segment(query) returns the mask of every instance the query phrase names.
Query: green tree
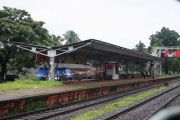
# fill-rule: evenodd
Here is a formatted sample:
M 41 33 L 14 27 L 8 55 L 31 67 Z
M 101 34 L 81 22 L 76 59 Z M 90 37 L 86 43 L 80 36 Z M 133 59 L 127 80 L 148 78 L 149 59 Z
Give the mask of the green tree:
M 71 30 L 67 31 L 65 32 L 67 33 L 63 34 L 63 40 L 67 42 L 64 44 L 69 44 L 79 42 L 81 41 L 78 35 L 78 34 Z
M 16 53 L 16 56 L 12 58 L 11 57 L 8 63 L 9 67 L 8 65 L 8 70 L 13 70 L 11 71 L 18 70 L 18 73 L 23 73 L 26 71 L 23 71 L 23 67 L 28 68 L 34 67 L 35 65 L 35 57 L 36 55 L 32 53 L 26 51 L 20 50 Z
M 162 39 L 157 38 L 155 35 L 151 35 L 150 38 L 151 42 L 150 40 L 150 46 L 162 46 Z
M 146 50 L 145 46 L 146 48 L 145 44 L 140 41 L 139 42 L 135 47 L 135 50 L 138 52 L 145 53 L 146 51 Z
M 64 41 L 61 36 L 57 36 L 53 34 L 53 35 L 48 36 L 50 37 L 50 41 L 53 47 L 54 46 L 61 46 L 63 41 Z
M 156 34 L 151 35 L 149 39 L 150 39 L 150 45 L 153 46 L 177 46 L 179 42 L 180 35 L 175 31 L 173 30 L 169 30 L 169 28 L 167 28 L 163 27 L 160 32 L 158 31 L 157 30 Z
M 20 53 L 17 53 L 17 49 L 14 45 L 14 42 L 22 42 L 27 43 L 40 45 L 47 46 L 52 46 L 56 44 L 57 44 L 57 40 L 54 39 L 55 37 L 49 34 L 47 29 L 43 28 L 44 22 L 40 21 L 36 21 L 32 19 L 30 14 L 27 11 L 14 8 L 4 7 L 2 8 L 4 9 L 0 9 L 0 62 L 2 69 L 0 76 L 1 79 L 5 79 L 6 78 L 7 68 L 7 64 L 9 64 L 11 59 L 11 64 L 12 62 L 12 60 Z M 22 55 L 21 59 L 23 57 Z M 22 53 L 25 54 L 27 53 Z

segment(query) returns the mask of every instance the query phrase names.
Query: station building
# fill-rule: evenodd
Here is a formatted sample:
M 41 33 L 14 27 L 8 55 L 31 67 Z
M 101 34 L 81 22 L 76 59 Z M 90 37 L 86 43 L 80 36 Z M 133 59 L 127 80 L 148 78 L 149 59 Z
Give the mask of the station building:
M 50 73 L 48 74 L 54 74 L 55 69 L 58 68 L 66 68 L 70 70 L 73 76 L 74 81 L 75 80 L 105 80 L 131 78 L 136 77 L 140 77 L 142 73 L 142 72 L 147 71 L 149 76 L 151 76 L 154 74 L 154 70 L 158 68 L 158 66 L 159 65 L 155 64 L 160 62 L 160 59 L 151 55 L 146 54 L 137 52 L 136 51 L 125 48 L 105 42 L 93 39 L 89 39 L 89 40 L 82 41 L 80 42 L 67 45 L 64 45 L 56 47 L 42 47 L 33 45 L 29 45 L 21 43 L 16 43 L 17 45 L 16 46 L 23 49 L 28 50 L 37 54 L 36 60 L 39 62 L 44 62 L 46 61 L 50 66 Z

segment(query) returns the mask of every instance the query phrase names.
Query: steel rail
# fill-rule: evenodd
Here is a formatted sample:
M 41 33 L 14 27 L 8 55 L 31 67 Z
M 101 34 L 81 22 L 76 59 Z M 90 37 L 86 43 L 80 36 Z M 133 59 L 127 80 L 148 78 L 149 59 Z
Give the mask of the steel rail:
M 179 87 L 180 87 L 180 85 L 177 86 L 172 88 L 171 88 L 167 90 L 156 95 L 151 97 L 146 100 L 144 100 L 136 104 L 131 106 L 131 107 L 128 108 L 113 114 L 110 114 L 112 115 L 105 117 L 99 119 L 101 120 L 112 120 L 123 114 L 124 114 L 132 110 L 137 108 L 138 107 L 139 107 L 155 99 L 156 98 L 157 98 L 175 89 Z M 145 120 L 149 119 L 151 117 L 147 117 Z M 178 96 L 175 96 L 172 98 L 176 97 Z M 170 99 L 170 101 L 168 103 L 172 101 Z M 165 104 L 164 106 L 166 106 Z
M 173 101 L 178 97 L 180 96 L 180 94 L 178 94 L 176 95 L 165 104 L 162 106 L 157 110 L 153 113 L 149 115 L 149 116 L 144 119 L 144 120 L 148 120 L 153 116 L 159 112 L 159 111 L 163 109 Z

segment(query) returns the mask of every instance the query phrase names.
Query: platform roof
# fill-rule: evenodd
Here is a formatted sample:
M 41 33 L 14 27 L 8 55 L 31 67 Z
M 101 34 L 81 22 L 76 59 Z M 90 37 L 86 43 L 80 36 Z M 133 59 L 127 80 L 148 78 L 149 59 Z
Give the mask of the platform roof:
M 79 42 L 67 45 L 65 45 L 57 47 L 52 47 L 52 49 L 60 49 L 67 48 L 72 46 L 74 47 L 78 46 L 82 46 L 88 44 L 86 47 L 83 47 L 74 51 L 75 52 L 83 54 L 83 53 L 88 56 L 90 55 L 101 56 L 106 55 L 110 57 L 116 56 L 117 57 L 121 57 L 131 59 L 131 58 L 135 60 L 136 59 L 146 61 L 159 61 L 161 60 L 157 57 L 143 53 L 140 53 L 133 50 L 122 47 L 105 42 L 98 40 L 92 39 L 88 39 L 90 40 L 86 40 Z
M 70 54 L 77 54 L 86 56 L 92 58 L 111 58 L 112 60 L 119 59 L 124 59 L 136 61 L 160 61 L 160 58 L 152 56 L 147 54 L 141 53 L 122 47 L 105 42 L 98 40 L 92 39 L 88 39 L 90 40 L 86 40 L 79 42 L 71 44 L 59 46 L 53 47 L 43 47 L 36 45 L 21 43 L 15 42 L 16 46 L 20 48 L 25 48 L 23 49 L 28 50 L 37 54 L 40 54 L 51 57 L 48 55 L 48 51 L 51 50 L 55 50 L 56 52 L 55 56 L 59 56 L 59 57 Z M 35 46 L 36 50 L 34 52 L 33 49 Z

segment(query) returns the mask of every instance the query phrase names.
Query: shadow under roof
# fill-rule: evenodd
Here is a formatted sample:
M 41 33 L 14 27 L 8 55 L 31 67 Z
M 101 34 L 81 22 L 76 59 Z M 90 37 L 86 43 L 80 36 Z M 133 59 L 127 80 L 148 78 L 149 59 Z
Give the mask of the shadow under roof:
M 122 47 L 115 45 L 105 42 L 98 40 L 92 39 L 88 39 L 90 40 L 86 40 L 79 42 L 71 44 L 65 45 L 54 47 L 51 48 L 53 49 L 68 48 L 70 46 L 78 46 L 86 44 L 90 44 L 90 47 L 81 48 L 78 50 L 73 52 L 82 51 L 80 50 L 85 50 L 89 52 L 93 51 L 91 50 L 101 51 L 101 53 L 106 53 L 108 52 L 113 54 L 126 56 L 135 58 L 144 60 L 149 61 L 160 61 L 160 58 L 147 54 L 143 53 L 140 53 L 136 51 Z
M 140 53 L 136 51 L 122 47 L 105 42 L 98 40 L 92 39 L 88 39 L 90 40 L 86 40 L 79 42 L 66 45 L 59 46 L 53 47 L 40 46 L 36 45 L 29 44 L 17 42 L 14 43 L 17 45 L 23 45 L 30 48 L 28 49 L 31 49 L 31 47 L 36 47 L 36 49 L 43 50 L 47 52 L 47 51 L 51 49 L 56 50 L 57 56 L 61 56 L 69 54 L 78 53 L 85 55 L 91 54 L 91 56 L 101 56 L 99 57 L 106 55 L 107 58 L 107 56 L 116 57 L 122 57 L 135 60 L 150 61 L 160 61 L 160 58 L 148 54 L 142 53 Z M 74 49 L 71 51 L 67 50 L 72 46 L 73 48 L 77 48 L 79 49 Z M 63 52 L 60 50 L 63 50 L 67 52 Z

